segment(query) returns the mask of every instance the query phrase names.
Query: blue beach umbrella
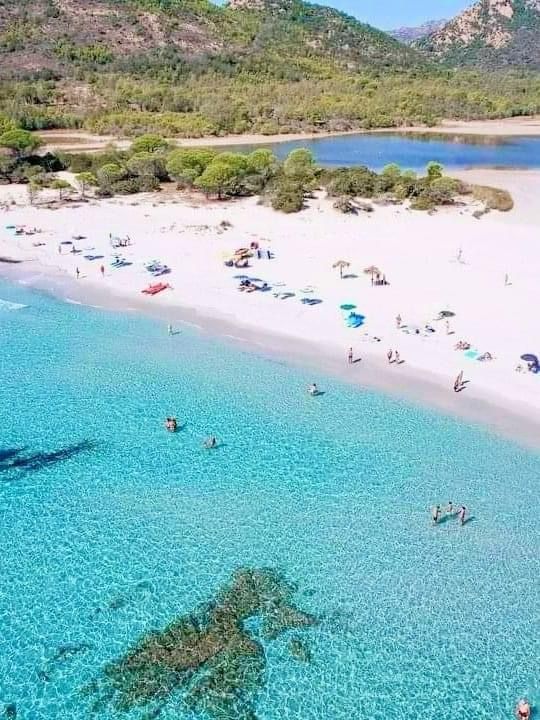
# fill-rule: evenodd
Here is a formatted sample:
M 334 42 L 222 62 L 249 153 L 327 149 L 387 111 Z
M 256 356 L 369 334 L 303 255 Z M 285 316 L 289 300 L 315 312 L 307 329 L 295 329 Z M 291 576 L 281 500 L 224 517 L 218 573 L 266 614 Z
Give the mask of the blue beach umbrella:
M 533 354 L 523 354 L 520 358 L 526 362 L 529 362 L 535 364 L 533 365 L 538 365 L 539 361 L 537 356 Z

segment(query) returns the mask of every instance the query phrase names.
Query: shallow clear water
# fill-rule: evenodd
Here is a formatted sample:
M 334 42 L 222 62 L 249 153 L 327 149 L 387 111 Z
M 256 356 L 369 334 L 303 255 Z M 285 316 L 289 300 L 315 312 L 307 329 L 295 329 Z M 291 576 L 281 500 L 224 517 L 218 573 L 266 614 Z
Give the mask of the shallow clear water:
M 540 456 L 448 418 L 323 378 L 316 378 L 328 393 L 315 400 L 303 392 L 312 377 L 285 365 L 249 355 L 186 330 L 171 339 L 155 321 L 74 306 L 0 282 L 0 299 L 30 307 L 10 310 L 0 306 L 1 387 L 0 524 L 0 702 L 15 703 L 19 719 L 62 720 L 92 717 L 79 690 L 148 629 L 160 627 L 214 595 L 238 566 L 281 568 L 298 585 L 297 606 L 318 616 L 320 624 L 301 632 L 313 654 L 309 664 L 291 658 L 285 636 L 266 644 L 266 681 L 255 702 L 258 720 L 308 720 L 510 718 L 515 699 L 524 694 L 540 704 L 540 530 L 536 518 Z M 428 506 L 449 500 L 469 505 L 475 520 L 461 529 L 454 520 L 430 528 Z M 187 421 L 186 429 L 173 436 L 162 430 L 162 419 L 170 412 Z M 176 696 L 159 717 L 195 720 Z M 202 450 L 200 440 L 214 431 L 224 443 L 215 453 Z M 65 645 L 83 646 L 78 652 L 53 659 Z
M 396 163 L 402 167 L 422 171 L 430 161 L 438 161 L 449 169 L 459 169 L 481 166 L 536 168 L 540 167 L 540 137 L 521 137 L 499 138 L 465 137 L 454 136 L 443 138 L 432 135 L 394 134 L 366 134 L 322 138 L 311 140 L 293 141 L 270 145 L 278 157 L 283 158 L 292 150 L 299 147 L 306 147 L 312 150 L 318 162 L 324 165 L 339 166 L 366 165 L 378 171 L 388 164 Z

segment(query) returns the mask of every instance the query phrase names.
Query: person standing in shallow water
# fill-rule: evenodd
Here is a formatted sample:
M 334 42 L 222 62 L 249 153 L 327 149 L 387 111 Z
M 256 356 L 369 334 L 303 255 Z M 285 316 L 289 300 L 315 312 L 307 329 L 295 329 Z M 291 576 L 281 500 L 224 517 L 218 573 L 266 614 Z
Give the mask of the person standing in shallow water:
M 353 348 L 351 347 L 348 352 L 348 364 L 353 364 L 354 359 Z
M 466 516 L 467 510 L 466 508 L 463 504 L 459 509 L 457 515 L 461 526 L 463 526 L 466 522 Z
M 440 505 L 437 505 L 432 508 L 432 514 L 431 512 L 432 519 L 432 523 L 433 525 L 437 525 L 440 519 L 441 515 L 441 510 Z

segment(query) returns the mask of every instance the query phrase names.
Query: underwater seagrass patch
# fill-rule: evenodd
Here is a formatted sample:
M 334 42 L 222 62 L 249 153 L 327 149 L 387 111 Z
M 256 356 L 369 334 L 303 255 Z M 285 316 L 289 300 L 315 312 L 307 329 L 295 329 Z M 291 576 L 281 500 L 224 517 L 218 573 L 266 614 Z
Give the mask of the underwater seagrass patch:
M 265 640 L 274 640 L 287 631 L 309 627 L 317 623 L 317 618 L 298 609 L 292 601 L 297 589 L 275 570 L 240 568 L 211 601 L 174 620 L 161 631 L 146 634 L 123 656 L 106 665 L 98 678 L 83 689 L 84 694 L 93 698 L 92 710 L 98 713 L 108 708 L 117 711 L 145 710 L 144 718 L 155 718 L 173 695 L 180 698 L 191 711 L 205 715 L 212 720 L 256 720 L 254 705 L 255 695 L 264 683 L 266 664 L 264 648 L 246 625 L 246 621 L 255 619 Z M 302 650 L 301 640 L 292 642 L 293 655 L 309 659 L 309 649 Z

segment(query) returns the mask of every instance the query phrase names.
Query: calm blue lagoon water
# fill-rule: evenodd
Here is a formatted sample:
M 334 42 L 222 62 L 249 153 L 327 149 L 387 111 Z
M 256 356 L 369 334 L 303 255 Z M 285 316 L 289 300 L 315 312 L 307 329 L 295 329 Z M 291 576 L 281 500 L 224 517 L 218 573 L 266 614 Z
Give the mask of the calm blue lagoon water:
M 280 569 L 297 587 L 295 606 L 316 616 L 319 624 L 264 640 L 250 620 L 246 628 L 264 647 L 264 680 L 250 698 L 258 720 L 301 720 L 510 719 L 515 699 L 524 694 L 540 705 L 540 527 L 536 519 L 540 455 L 461 423 L 372 392 L 359 391 L 328 378 L 316 378 L 328 393 L 316 400 L 303 392 L 312 375 L 248 354 L 186 330 L 170 339 L 160 324 L 147 319 L 70 305 L 7 283 L 0 283 L 0 299 L 29 306 L 15 311 L 0 303 L 1 397 L 0 492 L 0 701 L 25 720 L 73 720 L 93 717 L 80 688 L 100 677 L 105 664 L 123 655 L 145 631 L 159 628 L 215 596 L 239 566 Z M 475 519 L 461 529 L 454 520 L 430 528 L 428 506 L 450 500 L 470 506 Z M 166 720 L 211 720 L 218 715 L 188 710 L 179 691 L 165 701 L 160 717 Z M 186 428 L 175 435 L 166 434 L 161 423 L 168 412 L 186 421 Z M 290 654 L 290 638 L 301 639 L 312 655 L 308 663 Z M 219 436 L 224 445 L 213 453 L 202 449 L 201 440 L 211 432 Z M 115 714 L 128 719 L 155 717 L 145 707 Z M 104 708 L 94 717 L 113 718 L 112 709 Z
M 336 166 L 366 165 L 378 171 L 389 163 L 396 163 L 405 168 L 421 170 L 432 160 L 440 162 L 448 169 L 461 169 L 470 167 L 487 166 L 522 168 L 540 168 L 540 137 L 528 137 L 488 138 L 471 136 L 467 137 L 405 134 L 393 134 L 389 133 L 340 136 L 280 143 L 270 146 L 279 158 L 285 157 L 293 148 L 306 147 L 312 150 L 318 162 L 324 165 Z

